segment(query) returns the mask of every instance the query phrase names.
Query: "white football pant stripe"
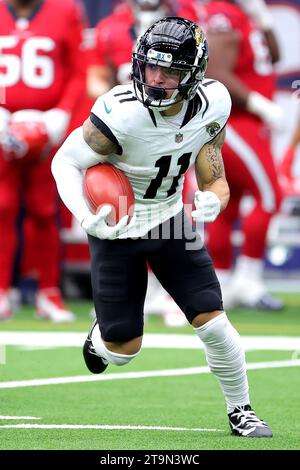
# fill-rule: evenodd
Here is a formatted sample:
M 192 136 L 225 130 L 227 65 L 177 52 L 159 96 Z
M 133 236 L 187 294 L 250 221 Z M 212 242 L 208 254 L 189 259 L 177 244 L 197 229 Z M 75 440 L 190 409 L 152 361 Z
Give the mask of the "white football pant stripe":
M 276 205 L 275 196 L 271 182 L 263 166 L 260 161 L 259 157 L 243 138 L 236 132 L 232 126 L 228 125 L 226 127 L 226 142 L 231 149 L 240 157 L 251 174 L 258 188 L 261 195 L 262 206 L 265 211 L 270 212 L 274 212 Z

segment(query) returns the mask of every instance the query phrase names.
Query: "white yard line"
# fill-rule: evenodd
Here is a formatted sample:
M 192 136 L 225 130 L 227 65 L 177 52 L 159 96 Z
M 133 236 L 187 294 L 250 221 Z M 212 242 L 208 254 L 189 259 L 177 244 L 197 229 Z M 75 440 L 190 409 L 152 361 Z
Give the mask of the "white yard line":
M 176 431 L 209 432 L 222 432 L 222 429 L 196 428 L 169 427 L 163 426 L 146 426 L 136 425 L 138 426 L 130 425 L 69 425 L 71 424 L 63 425 L 58 425 L 54 424 L 48 425 L 26 424 L 18 424 L 16 425 L 0 425 L 1 429 L 5 428 L 10 429 L 14 428 L 15 429 L 84 429 L 107 430 L 127 430 L 166 431 Z
M 22 331 L 0 331 L 0 345 L 11 345 L 23 347 L 27 349 L 62 347 L 82 347 L 88 333 L 78 332 L 44 332 L 30 331 L 26 332 Z M 203 344 L 196 335 L 190 334 L 145 334 L 143 340 L 143 348 L 180 349 L 203 349 Z M 241 336 L 244 350 L 287 350 L 291 351 L 300 350 L 300 337 L 258 336 Z
M 42 379 L 38 379 L 4 382 L 0 383 L 0 389 L 18 388 L 27 387 L 39 386 L 56 385 L 70 383 L 80 383 L 104 381 L 136 379 L 155 377 L 168 377 L 173 376 L 196 375 L 210 372 L 208 366 L 204 366 L 198 367 L 180 369 L 161 370 L 134 372 L 111 373 L 100 375 L 86 376 L 61 377 Z M 249 363 L 247 365 L 247 369 L 252 370 L 300 366 L 300 359 L 290 360 Z
M 0 415 L 0 420 L 38 420 L 42 419 L 40 417 L 24 416 L 6 416 Z

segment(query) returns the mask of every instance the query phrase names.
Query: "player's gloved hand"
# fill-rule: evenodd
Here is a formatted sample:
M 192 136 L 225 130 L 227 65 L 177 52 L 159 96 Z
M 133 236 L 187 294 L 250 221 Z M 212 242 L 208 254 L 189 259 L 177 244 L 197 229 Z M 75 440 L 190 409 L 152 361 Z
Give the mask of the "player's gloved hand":
M 259 93 L 254 91 L 249 93 L 246 105 L 247 110 L 257 115 L 269 126 L 278 131 L 283 131 L 286 125 L 284 119 L 284 113 L 282 108 L 276 103 L 270 100 Z
M 237 0 L 237 2 L 240 6 L 245 12 L 245 13 L 251 17 L 257 26 L 259 28 L 265 31 L 272 29 L 273 25 L 273 18 L 270 10 L 268 6 L 264 0 Z
M 97 214 L 91 214 L 85 217 L 81 223 L 82 228 L 89 234 L 100 239 L 108 239 L 113 240 L 118 236 L 118 232 L 124 228 L 128 223 L 129 216 L 127 215 L 120 219 L 120 221 L 116 225 L 112 226 L 107 225 L 105 218 L 111 213 L 112 209 L 111 205 L 104 205 Z
M 0 107 L 0 135 L 1 135 L 5 132 L 9 122 L 10 122 L 11 114 L 6 108 Z
M 14 132 L 13 129 L 8 127 L 5 133 L 1 134 L 1 145 L 4 157 L 7 160 L 18 160 L 24 158 L 28 151 L 28 147 L 27 143 Z
M 7 129 L 10 121 L 11 115 L 11 114 L 6 108 L 2 107 L 0 107 L 0 146 L 3 151 L 4 151 L 4 144 L 6 137 L 7 133 Z
M 54 108 L 47 111 L 43 112 L 42 119 L 48 134 L 49 140 L 52 146 L 54 147 L 61 144 L 66 134 L 67 130 L 70 120 L 70 113 L 58 108 Z
M 194 198 L 194 202 L 196 209 L 191 214 L 193 218 L 196 222 L 212 222 L 216 219 L 220 212 L 221 208 L 221 202 L 215 193 L 211 191 L 205 191 L 203 192 L 199 190 L 195 192 Z
M 1 143 L 5 158 L 9 160 L 24 159 L 36 162 L 47 156 L 49 152 L 48 137 L 45 127 L 41 120 L 42 111 L 34 110 L 23 110 L 15 112 L 11 115 L 11 119 L 6 128 L 6 131 L 2 134 Z

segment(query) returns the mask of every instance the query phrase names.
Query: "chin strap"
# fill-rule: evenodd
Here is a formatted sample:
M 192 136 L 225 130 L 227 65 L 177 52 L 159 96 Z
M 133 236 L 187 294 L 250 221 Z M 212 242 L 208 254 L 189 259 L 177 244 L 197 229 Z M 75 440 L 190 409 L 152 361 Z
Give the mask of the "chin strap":
M 151 88 L 149 89 L 150 93 L 148 93 L 148 99 L 152 101 L 154 100 L 157 101 L 165 99 L 167 97 L 167 93 L 164 88 Z

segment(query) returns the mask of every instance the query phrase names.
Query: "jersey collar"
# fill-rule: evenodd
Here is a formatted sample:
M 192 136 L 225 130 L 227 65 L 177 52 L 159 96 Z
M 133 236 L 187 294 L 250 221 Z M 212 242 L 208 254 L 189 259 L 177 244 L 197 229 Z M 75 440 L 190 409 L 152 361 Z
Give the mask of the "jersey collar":
M 20 20 L 18 19 L 23 18 L 29 21 L 31 21 L 38 13 L 43 5 L 45 1 L 46 0 L 40 0 L 34 7 L 30 13 L 27 17 L 19 17 L 15 9 L 12 5 L 5 3 L 5 5 L 15 20 Z

